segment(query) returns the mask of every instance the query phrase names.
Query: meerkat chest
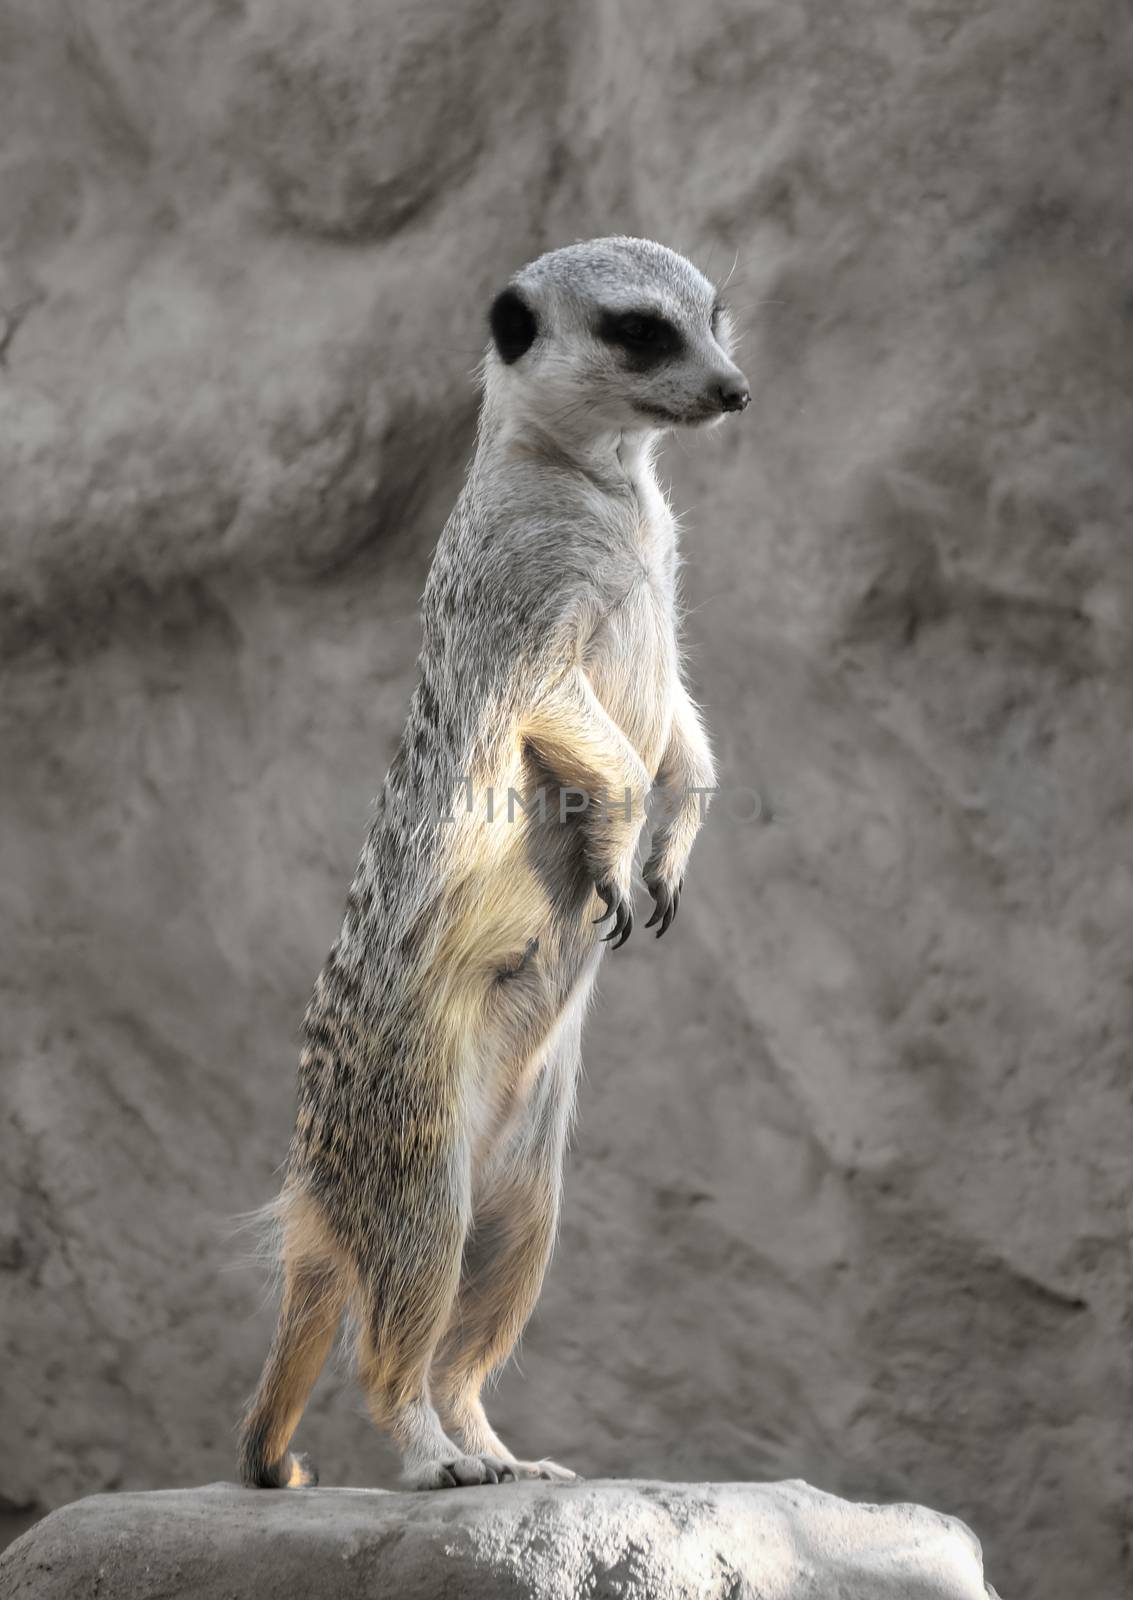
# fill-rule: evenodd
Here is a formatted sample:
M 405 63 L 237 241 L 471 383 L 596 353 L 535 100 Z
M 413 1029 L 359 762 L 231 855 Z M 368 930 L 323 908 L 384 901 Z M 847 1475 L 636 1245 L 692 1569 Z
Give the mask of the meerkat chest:
M 649 771 L 656 772 L 668 740 L 679 664 L 676 637 L 671 516 L 665 506 L 660 525 L 642 525 L 631 556 L 620 573 L 609 604 L 601 614 L 583 650 L 583 665 L 599 701 L 632 743 Z

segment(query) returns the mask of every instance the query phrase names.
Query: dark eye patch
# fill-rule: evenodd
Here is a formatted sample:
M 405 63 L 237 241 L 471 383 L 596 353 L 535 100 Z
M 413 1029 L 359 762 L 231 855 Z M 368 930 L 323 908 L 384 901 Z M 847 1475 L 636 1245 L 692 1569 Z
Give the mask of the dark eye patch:
M 632 312 L 603 311 L 596 332 L 602 341 L 623 351 L 633 366 L 639 369 L 658 365 L 678 355 L 684 347 L 684 341 L 679 329 L 667 319 L 653 312 L 644 310 Z

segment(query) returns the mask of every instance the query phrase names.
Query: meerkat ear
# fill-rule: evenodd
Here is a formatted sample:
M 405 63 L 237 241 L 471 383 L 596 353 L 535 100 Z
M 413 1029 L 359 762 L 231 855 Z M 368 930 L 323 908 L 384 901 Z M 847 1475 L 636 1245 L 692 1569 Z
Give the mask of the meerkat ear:
M 538 327 L 535 315 L 516 289 L 507 287 L 497 296 L 491 307 L 489 318 L 493 339 L 498 353 L 504 364 L 511 365 L 530 349 L 538 334 Z

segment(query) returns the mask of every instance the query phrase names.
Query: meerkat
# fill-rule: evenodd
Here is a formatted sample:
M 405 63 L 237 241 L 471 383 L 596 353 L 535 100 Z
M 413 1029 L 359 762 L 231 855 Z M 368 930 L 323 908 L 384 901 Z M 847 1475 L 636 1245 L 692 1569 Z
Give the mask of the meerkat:
M 701 718 L 683 682 L 677 632 L 675 521 L 652 464 L 664 430 L 708 425 L 749 404 L 748 384 L 733 360 L 733 323 L 714 285 L 683 257 L 654 242 L 614 236 L 554 250 L 519 271 L 491 304 L 475 459 L 436 550 L 422 600 L 423 643 L 408 720 L 350 888 L 345 917 L 305 1015 L 298 1114 L 275 1218 L 283 1289 L 277 1332 L 241 1430 L 240 1477 L 247 1486 L 288 1487 L 318 1482 L 313 1464 L 288 1446 L 345 1314 L 356 1331 L 358 1372 L 372 1418 L 400 1447 L 405 1485 L 423 1489 L 575 1475 L 551 1461 L 517 1459 L 488 1424 L 480 1392 L 514 1348 L 539 1296 L 559 1217 L 562 1165 L 579 1071 L 581 1026 L 604 946 L 620 947 L 633 931 L 631 875 L 651 789 L 669 796 L 643 870 L 659 938 L 676 916 L 687 862 L 716 773 Z

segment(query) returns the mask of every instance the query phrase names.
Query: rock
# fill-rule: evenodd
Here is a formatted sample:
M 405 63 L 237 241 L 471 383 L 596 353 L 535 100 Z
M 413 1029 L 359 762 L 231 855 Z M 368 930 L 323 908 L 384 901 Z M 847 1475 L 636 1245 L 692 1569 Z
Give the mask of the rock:
M 928 1501 L 979 1525 L 1001 1589 L 1034 1600 L 1127 1591 L 1133 1279 L 1129 1250 L 1133 651 L 1133 104 L 1127 77 L 1133 15 L 1124 0 L 792 0 L 509 0 L 6 0 L 0 8 L 0 1409 L 0 1512 L 29 1517 L 92 1490 L 198 1483 L 233 1471 L 233 1428 L 270 1338 L 262 1275 L 233 1219 L 272 1197 L 290 1129 L 298 1018 L 338 924 L 354 860 L 411 692 L 424 568 L 468 457 L 486 304 L 510 271 L 540 248 L 615 228 L 654 234 L 729 281 L 756 398 L 734 427 L 664 449 L 684 533 L 690 666 L 728 786 L 695 850 L 678 926 L 661 944 L 636 936 L 603 968 L 556 1257 L 522 1356 L 491 1399 L 492 1420 L 513 1447 L 584 1471 L 698 1479 L 809 1477 L 852 1497 Z M 328 1371 L 301 1429 L 328 1482 L 390 1482 L 395 1468 L 344 1373 Z
M 55 1512 L 0 1556 L 0 1587 L 7 1600 L 66 1600 L 97 1593 L 119 1600 L 261 1600 L 296 1594 L 308 1600 L 442 1600 L 494 1600 L 503 1595 L 541 1600 L 849 1600 L 984 1600 L 995 1593 L 984 1582 L 980 1545 L 962 1523 L 914 1505 L 860 1506 L 822 1493 L 797 1480 L 774 1484 L 677 1484 L 611 1481 L 562 1486 L 532 1484 L 417 1496 L 348 1488 L 270 1495 L 218 1483 L 203 1489 L 93 1496 Z

